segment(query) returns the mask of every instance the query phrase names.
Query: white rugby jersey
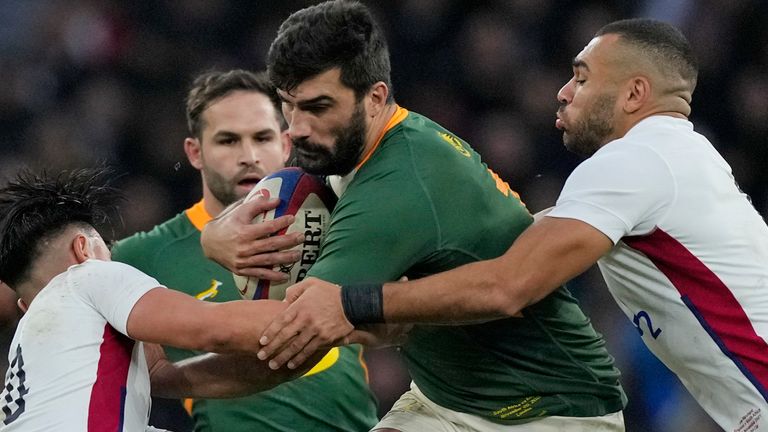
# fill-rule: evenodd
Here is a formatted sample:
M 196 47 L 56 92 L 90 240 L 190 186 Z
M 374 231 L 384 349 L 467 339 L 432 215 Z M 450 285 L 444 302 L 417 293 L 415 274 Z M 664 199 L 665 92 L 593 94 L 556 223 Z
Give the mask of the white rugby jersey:
M 147 427 L 150 403 L 149 377 L 142 344 L 126 336 L 127 319 L 131 310 L 140 297 L 153 288 L 161 286 L 156 280 L 123 263 L 89 260 L 55 277 L 32 301 L 28 310 L 20 321 L 9 351 L 9 366 L 0 400 L 0 431 L 34 431 L 143 432 Z
M 579 166 L 568 179 L 554 209 L 546 216 L 578 219 L 603 232 L 616 245 L 598 263 L 610 291 L 621 308 L 634 324 L 649 349 L 674 372 L 713 419 L 727 431 L 747 432 L 768 430 L 768 227 L 736 184 L 729 166 L 705 137 L 695 132 L 690 121 L 666 116 L 654 116 L 640 122 L 623 137 L 606 145 Z

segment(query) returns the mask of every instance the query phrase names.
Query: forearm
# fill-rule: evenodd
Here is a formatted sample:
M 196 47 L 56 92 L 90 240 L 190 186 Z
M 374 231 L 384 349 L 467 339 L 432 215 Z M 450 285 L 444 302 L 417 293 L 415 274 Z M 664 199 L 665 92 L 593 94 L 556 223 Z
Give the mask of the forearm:
M 161 367 L 155 369 L 151 376 L 152 395 L 167 398 L 202 398 L 207 399 L 240 397 L 269 389 L 289 380 L 298 378 L 320 360 L 327 350 L 323 350 L 313 356 L 302 369 L 292 370 L 284 368 L 275 371 L 268 368 L 267 364 L 254 356 L 239 354 L 205 354 L 174 363 L 167 362 Z
M 127 325 L 128 335 L 137 340 L 169 346 L 206 352 L 255 354 L 260 349 L 259 336 L 275 316 L 288 306 L 283 302 L 270 300 L 248 301 L 236 301 L 220 303 L 202 302 L 192 297 L 176 291 L 165 289 L 156 289 L 148 292 L 138 301 L 130 313 Z
M 444 324 L 462 324 L 486 321 L 503 318 L 514 315 L 527 304 L 527 300 L 522 296 L 514 296 L 517 292 L 508 288 L 496 259 L 468 264 L 450 271 L 405 283 L 394 282 L 385 284 L 383 289 L 384 315 L 385 322 L 392 323 L 402 322 Z
M 192 348 L 201 351 L 224 354 L 255 354 L 260 347 L 258 337 L 270 321 L 278 312 L 283 310 L 285 306 L 282 302 L 270 300 L 246 301 L 242 300 L 213 304 L 214 311 L 208 315 L 199 319 L 204 325 L 208 334 L 204 339 L 206 345 Z M 213 324 L 221 322 L 224 326 Z
M 495 259 L 468 264 L 446 272 L 404 283 L 387 283 L 383 288 L 384 318 L 386 322 L 456 323 L 477 322 L 513 316 L 529 305 L 541 300 L 564 283 L 587 269 L 612 246 L 609 239 L 593 228 L 579 221 L 545 218 L 530 227 L 521 235 L 504 255 Z

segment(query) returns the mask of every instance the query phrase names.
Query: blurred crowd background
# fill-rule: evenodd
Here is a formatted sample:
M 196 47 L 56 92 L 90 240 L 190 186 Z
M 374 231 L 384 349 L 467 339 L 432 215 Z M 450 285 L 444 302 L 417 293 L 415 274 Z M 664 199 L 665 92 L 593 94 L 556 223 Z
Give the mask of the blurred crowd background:
M 394 96 L 400 105 L 431 117 L 469 142 L 495 170 L 521 194 L 532 213 L 553 205 L 564 180 L 580 160 L 566 151 L 554 126 L 557 90 L 571 77 L 571 60 L 602 25 L 619 18 L 652 17 L 678 25 L 688 37 L 700 61 L 699 85 L 693 100 L 692 120 L 729 161 L 741 186 L 764 217 L 768 211 L 768 8 L 766 0 L 486 0 L 389 0 L 369 3 L 388 34 L 392 59 Z M 206 70 L 237 68 L 260 70 L 279 23 L 295 10 L 316 2 L 309 1 L 211 0 L 0 0 L 0 176 L 8 177 L 23 165 L 57 170 L 109 162 L 122 174 L 118 184 L 129 196 L 122 210 L 123 223 L 113 234 L 118 238 L 153 226 L 198 201 L 200 194 L 199 174 L 187 164 L 181 145 L 186 135 L 183 98 L 193 76 Z M 617 359 L 630 400 L 625 413 L 628 431 L 716 431 L 715 427 L 670 373 L 647 352 L 634 328 L 613 303 L 598 273 L 594 270 L 570 284 Z M 409 383 L 395 350 L 369 351 L 372 384 L 379 397 L 384 412 Z M 2 335 L 7 344 L 17 318 L 12 301 L 4 301 Z

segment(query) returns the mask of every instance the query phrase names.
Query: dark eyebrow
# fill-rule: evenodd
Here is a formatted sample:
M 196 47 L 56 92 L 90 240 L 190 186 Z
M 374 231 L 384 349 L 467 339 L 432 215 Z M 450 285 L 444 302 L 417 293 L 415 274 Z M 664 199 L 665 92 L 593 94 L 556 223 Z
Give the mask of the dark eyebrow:
M 583 60 L 576 58 L 574 58 L 572 62 L 572 66 L 575 68 L 583 68 L 588 71 L 590 70 L 586 62 Z
M 266 128 L 268 129 L 264 129 L 254 132 L 254 136 L 266 137 L 271 136 L 275 134 L 275 131 L 272 129 Z
M 331 104 L 335 104 L 335 99 L 330 96 L 322 95 L 317 97 L 299 102 L 296 104 L 300 107 L 304 107 L 314 105 L 325 102 Z
M 323 102 L 327 102 L 332 104 L 336 102 L 335 99 L 330 96 L 326 95 L 321 95 L 311 99 L 295 102 L 288 101 L 285 97 L 278 93 L 278 95 L 282 102 L 289 103 L 294 103 L 299 106 L 304 106 L 317 104 Z
M 233 138 L 231 137 L 237 138 L 239 135 L 236 133 L 230 131 L 224 130 L 220 130 L 215 133 L 213 137 L 214 139 L 217 138 Z

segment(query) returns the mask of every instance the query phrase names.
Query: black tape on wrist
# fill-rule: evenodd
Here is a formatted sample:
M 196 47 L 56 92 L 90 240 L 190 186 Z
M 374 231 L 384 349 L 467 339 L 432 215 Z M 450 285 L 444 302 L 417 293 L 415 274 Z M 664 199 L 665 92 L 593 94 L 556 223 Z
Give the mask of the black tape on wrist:
M 350 323 L 354 325 L 363 324 L 384 323 L 383 308 L 383 284 L 353 284 L 341 286 L 341 300 L 344 312 Z

